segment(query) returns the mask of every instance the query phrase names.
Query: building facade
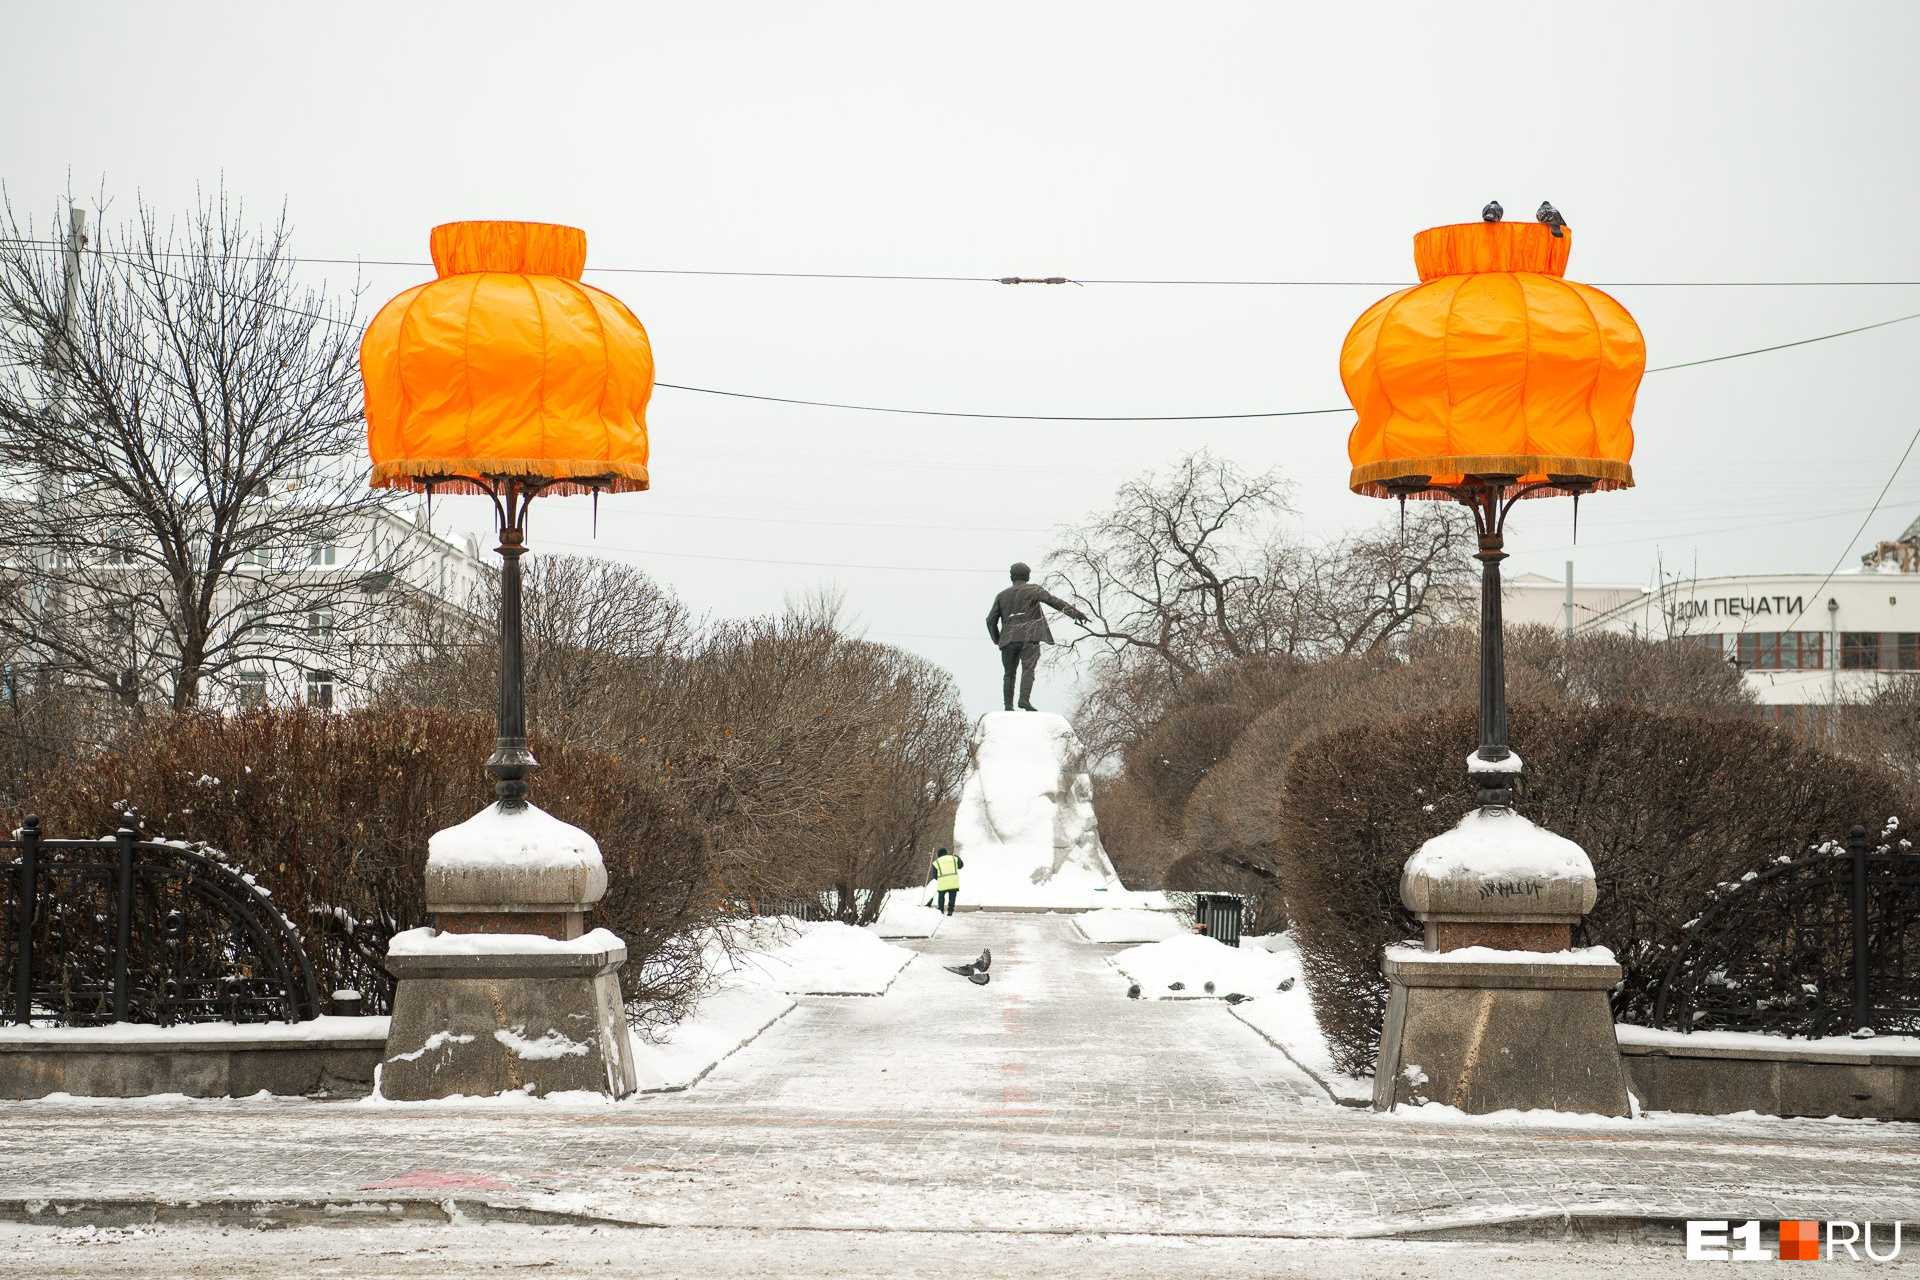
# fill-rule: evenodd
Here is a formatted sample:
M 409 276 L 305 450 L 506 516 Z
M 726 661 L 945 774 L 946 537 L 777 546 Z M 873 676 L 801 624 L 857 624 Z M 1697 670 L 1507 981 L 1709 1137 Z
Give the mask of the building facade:
M 476 625 L 484 626 L 497 567 L 474 535 L 452 536 L 431 530 L 422 507 L 370 509 L 337 530 L 330 541 L 246 554 L 221 577 L 210 607 L 212 661 L 197 692 L 199 705 L 221 710 L 262 705 L 306 705 L 330 710 L 362 704 L 385 674 L 425 654 L 429 639 L 458 631 L 467 643 Z M 166 678 L 175 644 L 166 615 L 147 604 L 171 588 L 167 569 L 137 549 L 98 549 L 83 562 L 64 552 L 60 571 L 1 574 L 29 617 L 53 619 L 116 673 L 106 693 L 127 704 L 164 701 L 173 695 Z M 16 695 L 72 682 L 58 651 L 28 641 L 5 654 L 6 688 Z
M 308 548 L 308 573 L 359 575 L 364 584 L 351 608 L 313 610 L 279 622 L 282 640 L 216 683 L 208 699 L 213 705 L 234 708 L 255 705 L 307 705 L 327 710 L 362 705 L 384 675 L 425 653 L 421 636 L 441 624 L 475 621 L 498 570 L 474 534 L 454 535 L 432 531 L 421 505 L 409 511 L 381 510 L 342 533 L 339 541 Z M 247 619 L 242 609 L 228 625 L 275 625 L 275 620 Z
M 1829 576 L 1818 574 L 1772 574 L 1672 580 L 1658 587 L 1568 584 L 1535 573 L 1514 576 L 1502 600 L 1508 622 L 1541 624 L 1578 633 L 1599 629 L 1712 647 L 1739 670 L 1769 719 L 1812 726 L 1824 722 L 1822 709 L 1861 702 L 1886 680 L 1920 672 L 1920 519 L 1897 540 L 1881 543 L 1855 567 Z

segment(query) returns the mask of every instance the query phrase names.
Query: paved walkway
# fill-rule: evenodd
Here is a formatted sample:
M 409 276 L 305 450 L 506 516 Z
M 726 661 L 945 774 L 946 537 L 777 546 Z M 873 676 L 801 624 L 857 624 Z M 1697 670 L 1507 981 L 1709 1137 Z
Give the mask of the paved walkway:
M 1060 917 L 960 915 L 881 999 L 812 999 L 689 1092 L 603 1106 L 274 1102 L 0 1104 L 0 1216 L 49 1221 L 60 1206 L 96 1221 L 124 1202 L 130 1214 L 201 1220 L 228 1205 L 243 1219 L 269 1200 L 285 1215 L 515 1212 L 660 1226 L 807 1231 L 1113 1233 L 1231 1237 L 1385 1234 L 1534 1220 L 1714 1217 L 1920 1219 L 1920 1143 L 1912 1126 L 1866 1122 L 1659 1118 L 1573 1127 L 1439 1123 L 1340 1108 L 1219 1003 L 1128 1001 L 1116 971 Z M 975 955 L 983 944 L 994 948 L 993 984 L 976 989 L 938 966 Z

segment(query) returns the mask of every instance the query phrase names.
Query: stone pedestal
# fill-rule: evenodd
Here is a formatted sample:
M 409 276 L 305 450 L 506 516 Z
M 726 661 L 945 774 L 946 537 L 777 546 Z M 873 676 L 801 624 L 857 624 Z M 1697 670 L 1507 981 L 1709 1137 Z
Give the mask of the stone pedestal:
M 988 713 L 978 722 L 954 820 L 954 850 L 964 862 L 958 895 L 959 909 L 1073 911 L 1133 904 L 1101 843 L 1082 746 L 1068 721 L 1054 713 L 1021 711 Z
M 459 935 L 419 929 L 396 937 L 386 967 L 399 981 L 379 1086 L 382 1097 L 402 1101 L 525 1090 L 540 1095 L 561 1091 L 587 1091 L 619 1097 L 635 1091 L 636 1079 L 618 977 L 627 950 L 612 934 L 600 929 L 564 944 L 530 935 Z
M 1374 1104 L 1377 1110 L 1417 1101 L 1443 1103 L 1473 1114 L 1510 1109 L 1548 1109 L 1619 1116 L 1628 1114 L 1627 1086 L 1607 997 L 1620 978 L 1621 970 L 1604 947 L 1541 954 L 1538 961 L 1477 948 L 1463 954 L 1485 958 L 1455 960 L 1448 953 L 1389 947 L 1383 965 L 1390 996 L 1376 1070 Z
M 623 1097 L 637 1085 L 617 973 L 626 960 L 625 944 L 606 930 L 585 931 L 586 912 L 606 891 L 607 877 L 597 844 L 588 834 L 530 805 L 506 810 L 497 804 L 431 838 L 425 878 L 427 904 L 437 927 L 410 931 L 394 938 L 385 967 L 399 981 L 379 1091 L 388 1099 L 409 1100 L 530 1090 L 537 1094 L 579 1089 Z
M 1445 1103 L 1470 1112 L 1543 1108 L 1626 1116 L 1630 1106 L 1607 995 L 1622 973 L 1604 947 L 1570 951 L 1573 928 L 1594 905 L 1597 887 L 1589 858 L 1576 844 L 1540 828 L 1503 805 L 1472 810 L 1454 830 L 1429 841 L 1409 860 L 1401 880 L 1401 899 L 1423 924 L 1424 947 L 1390 947 L 1382 962 L 1390 999 L 1376 1068 L 1375 1107 L 1383 1110 L 1413 1100 Z

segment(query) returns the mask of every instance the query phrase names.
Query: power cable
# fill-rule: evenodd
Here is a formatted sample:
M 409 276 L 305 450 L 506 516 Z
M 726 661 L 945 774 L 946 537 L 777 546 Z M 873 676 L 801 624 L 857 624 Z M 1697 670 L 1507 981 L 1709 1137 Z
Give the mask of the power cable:
M 996 276 L 964 274 L 677 268 L 622 266 L 586 266 L 584 271 L 611 274 L 632 274 L 746 278 L 914 282 L 1195 287 L 1407 288 L 1420 282 L 1404 280 L 1284 278 L 1179 278 L 1035 276 Z M 1587 282 L 1601 288 L 1791 288 L 1814 287 L 1920 287 L 1920 279 L 1859 279 L 1773 280 L 1606 280 Z M 274 260 L 297 264 L 395 267 L 433 269 L 432 260 L 327 256 L 242 254 L 213 254 L 168 250 L 143 256 L 247 261 Z M 0 242 L 65 249 L 64 240 L 21 238 Z
M 655 387 L 730 398 L 852 411 L 1002 421 L 1091 422 L 1157 422 L 1253 420 L 1352 413 L 1350 406 L 1322 408 L 1206 414 L 1122 415 L 1041 415 L 926 409 L 827 401 L 742 392 L 657 381 Z M 1835 339 L 1920 318 L 1920 311 L 1856 327 L 1763 347 L 1649 368 L 1648 373 L 1663 372 L 1752 356 Z M 276 310 L 330 324 L 352 326 L 355 321 L 275 303 L 250 300 Z M 143 264 L 143 255 L 89 248 L 89 252 Z M 145 264 L 141 268 L 188 285 L 197 282 Z
M 897 572 L 940 573 L 1002 576 L 1006 571 L 1004 567 L 980 568 L 849 563 L 728 556 L 700 553 L 658 551 L 639 548 L 553 539 L 542 539 L 542 545 L 588 550 L 614 551 L 635 555 L 727 562 Z
M 1920 443 L 1920 426 L 1917 426 L 1875 500 L 1827 573 L 1811 594 L 1817 597 L 1833 578 L 1884 500 L 1887 493 L 1914 450 L 1916 443 Z M 1754 616 L 1750 614 L 1735 637 L 1744 635 Z M 1797 624 L 1788 624 L 1785 630 L 1791 633 Z M 1831 660 L 1837 663 L 1840 655 L 1834 653 Z M 1805 612 L 1803 608 L 1799 621 L 1805 621 Z

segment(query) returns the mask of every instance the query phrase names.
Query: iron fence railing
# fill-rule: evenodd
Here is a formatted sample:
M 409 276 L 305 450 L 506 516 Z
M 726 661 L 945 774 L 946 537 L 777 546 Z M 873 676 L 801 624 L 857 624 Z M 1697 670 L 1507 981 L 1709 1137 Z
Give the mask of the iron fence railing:
M 1654 988 L 1653 1025 L 1686 1031 L 1718 1029 L 1801 1035 L 1920 1033 L 1920 853 L 1890 827 L 1877 845 L 1857 826 L 1843 844 L 1827 841 L 1717 889 L 1701 912 L 1684 926 L 1681 941 Z
M 97 840 L 43 838 L 38 819 L 29 817 L 11 839 L 0 840 L 0 927 L 6 930 L 0 957 L 1 1014 L 16 1024 L 97 1025 L 116 1022 L 299 1021 L 318 1017 L 320 1005 L 313 969 L 299 933 L 250 874 L 226 864 L 207 847 L 144 837 L 131 824 Z

